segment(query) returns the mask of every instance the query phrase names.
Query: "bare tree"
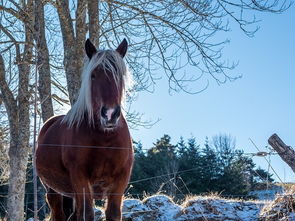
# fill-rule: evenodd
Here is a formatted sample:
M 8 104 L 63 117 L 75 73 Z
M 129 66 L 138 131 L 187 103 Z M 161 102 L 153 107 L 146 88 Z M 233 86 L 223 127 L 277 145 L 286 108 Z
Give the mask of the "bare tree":
M 33 40 L 33 34 L 31 29 L 32 25 L 32 21 L 30 15 L 32 15 L 32 1 L 23 2 L 18 6 L 20 14 L 16 14 L 18 21 L 13 18 L 9 18 L 0 25 L 0 31 L 4 34 L 6 41 L 10 45 L 4 51 L 10 50 L 12 53 L 15 59 L 12 63 L 8 62 L 9 67 L 6 67 L 3 56 L 3 50 L 0 56 L 0 86 L 1 96 L 6 109 L 9 123 L 10 136 L 9 155 L 9 164 L 10 168 L 8 200 L 7 201 L 8 220 L 18 221 L 22 221 L 24 217 L 24 198 L 27 162 L 29 150 L 30 120 L 29 109 L 29 103 L 30 95 L 29 88 L 30 66 L 32 58 Z M 18 26 L 17 23 L 22 22 L 23 29 L 20 34 L 23 44 L 14 36 L 17 34 L 12 32 L 12 28 Z M 10 81 L 9 77 L 14 73 L 13 72 L 17 73 L 16 81 Z M 13 8 L 5 8 L 0 6 L 6 10 L 12 10 L 14 14 Z M 12 68 L 16 65 L 16 69 Z
M 246 35 L 252 36 L 257 31 L 255 12 L 265 12 L 278 13 L 283 11 L 289 7 L 288 2 L 276 0 L 217 0 L 213 1 L 201 0 L 160 1 L 144 0 L 129 0 L 125 1 L 115 0 L 102 1 L 98 0 L 50 0 L 46 1 L 22 0 L 18 2 L 11 0 L 3 0 L 0 4 L 0 48 L 1 52 L 0 63 L 0 82 L 1 98 L 5 106 L 9 122 L 10 136 L 10 142 L 9 155 L 11 168 L 8 207 L 10 220 L 21 220 L 23 215 L 24 175 L 27 160 L 29 136 L 29 117 L 30 79 L 31 67 L 36 64 L 39 71 L 39 94 L 43 121 L 53 114 L 52 99 L 62 103 L 66 101 L 57 94 L 52 94 L 51 86 L 57 89 L 73 103 L 80 87 L 80 77 L 84 54 L 83 50 L 85 38 L 89 35 L 90 39 L 100 48 L 116 46 L 123 37 L 127 37 L 131 46 L 127 60 L 132 71 L 135 82 L 134 91 L 146 90 L 153 91 L 158 78 L 166 78 L 170 89 L 176 91 L 182 90 L 189 93 L 196 93 L 207 87 L 210 78 L 218 83 L 222 83 L 240 77 L 229 73 L 235 67 L 235 63 L 226 63 L 222 56 L 222 49 L 227 40 L 216 42 L 215 34 L 229 31 L 230 24 L 236 23 Z M 64 70 L 66 81 L 66 90 L 62 79 L 58 79 Z M 131 120 L 137 121 L 138 114 L 130 113 Z M 188 66 L 192 66 L 195 71 L 188 73 L 184 72 Z M 32 55 L 34 42 L 36 42 L 35 55 Z
M 121 1 L 111 0 L 109 1 L 96 1 L 92 3 L 88 2 L 89 27 L 90 37 L 97 41 L 99 46 L 117 44 L 123 36 L 128 37 L 131 44 L 128 62 L 132 69 L 137 85 L 137 89 L 149 89 L 149 86 L 154 85 L 157 78 L 162 77 L 160 73 L 154 74 L 161 67 L 168 80 L 170 89 L 175 90 L 183 90 L 190 93 L 197 92 L 188 88 L 188 82 L 196 82 L 205 74 L 209 74 L 219 83 L 223 83 L 227 80 L 233 80 L 239 76 L 229 76 L 227 72 L 236 65 L 223 62 L 221 49 L 226 41 L 217 42 L 213 41 L 213 36 L 219 32 L 229 31 L 229 21 L 237 22 L 241 29 L 250 36 L 256 32 L 256 26 L 250 26 L 256 22 L 255 17 L 249 20 L 249 15 L 253 15 L 253 11 L 268 12 L 280 12 L 288 7 L 285 2 L 273 1 L 252 1 L 248 0 L 232 1 L 147 1 Z M 58 4 L 59 17 L 69 22 L 61 22 L 63 27 L 64 23 L 69 27 L 65 30 L 73 30 L 70 21 L 76 20 L 75 28 L 76 32 L 76 47 L 82 47 L 78 33 L 85 35 L 85 30 L 79 25 L 84 23 L 81 8 L 85 8 L 85 1 L 77 1 L 76 18 L 72 19 L 69 12 L 65 13 L 69 4 Z M 190 74 L 184 74 L 180 69 L 189 64 L 194 67 L 196 71 Z M 66 36 L 73 36 L 74 31 L 63 31 L 64 45 L 66 39 L 74 39 Z M 65 60 L 70 60 L 67 57 L 65 52 Z M 99 14 L 95 13 L 99 7 Z M 68 79 L 69 75 L 66 70 Z
M 41 0 L 34 0 L 34 14 L 35 18 L 34 29 L 34 37 L 36 44 L 36 51 L 37 67 L 39 75 L 38 90 L 39 90 L 42 118 L 44 122 L 49 118 L 54 115 L 52 100 L 51 95 L 51 77 L 49 57 L 49 52 L 46 39 L 45 30 L 44 4 Z
M 8 156 L 8 142 L 7 131 L 6 133 L 7 128 L 3 127 L 1 123 L 0 130 L 0 185 L 6 184 L 8 181 L 9 172 L 9 168 L 8 163 L 9 163 Z
M 158 187 L 158 192 L 161 192 L 162 190 L 166 191 L 164 193 L 170 196 L 176 196 L 176 193 L 181 190 L 179 188 L 177 185 L 177 177 L 179 169 L 179 166 L 176 160 L 174 159 L 173 158 L 165 167 L 164 173 L 162 174 L 169 174 L 166 176 L 161 177 L 161 185 L 160 185 Z
M 217 33 L 230 31 L 229 26 L 232 22 L 236 22 L 244 33 L 252 37 L 257 30 L 255 12 L 267 12 L 278 13 L 283 11 L 290 6 L 284 1 L 273 0 L 265 1 L 253 1 L 249 0 L 229 1 L 220 0 L 212 1 L 154 1 L 150 0 L 140 1 L 120 1 L 114 0 L 104 1 L 94 0 L 96 1 L 84 0 L 70 1 L 66 0 L 56 1 L 50 1 L 50 3 L 56 8 L 63 42 L 64 64 L 70 101 L 73 103 L 80 87 L 80 77 L 83 60 L 83 47 L 87 32 L 91 39 L 99 47 L 111 47 L 119 43 L 123 35 L 128 38 L 131 45 L 129 53 L 128 62 L 136 82 L 134 90 L 153 90 L 158 78 L 167 77 L 170 89 L 176 91 L 181 90 L 191 93 L 196 93 L 207 87 L 209 80 L 205 75 L 210 75 L 218 84 L 241 77 L 229 74 L 236 64 L 225 62 L 222 57 L 222 49 L 227 40 L 217 42 L 214 38 Z M 184 67 L 191 66 L 196 70 L 192 73 L 186 73 Z M 200 80 L 203 76 L 207 84 Z
M 83 49 L 86 33 L 86 1 L 82 0 L 78 1 L 76 11 L 75 24 L 72 20 L 69 1 L 65 0 L 56 1 L 55 4 L 60 22 L 60 26 L 62 34 L 63 43 L 64 49 L 64 66 L 66 74 L 67 83 L 69 98 L 73 105 L 80 87 L 80 80 L 81 70 L 83 62 L 84 53 Z
M 231 135 L 221 134 L 213 137 L 212 140 L 213 146 L 218 154 L 220 155 L 220 159 L 222 160 L 221 164 L 223 167 L 224 168 L 228 167 L 232 162 L 233 159 L 234 161 L 235 153 L 235 145 L 236 147 L 235 137 L 234 139 Z

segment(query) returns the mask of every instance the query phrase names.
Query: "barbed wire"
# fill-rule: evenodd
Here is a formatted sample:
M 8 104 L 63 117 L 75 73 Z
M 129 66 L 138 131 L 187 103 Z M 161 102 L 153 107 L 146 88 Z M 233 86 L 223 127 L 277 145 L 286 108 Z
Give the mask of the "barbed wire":
M 150 180 L 173 175 L 178 175 L 197 170 L 201 169 L 199 165 L 198 167 L 194 167 L 189 169 L 177 171 L 169 173 L 159 175 L 145 178 L 129 182 L 128 185 L 131 185 L 135 183 L 138 183 Z M 92 193 L 95 195 L 125 195 L 121 193 L 105 193 L 107 194 L 99 193 Z M 71 195 L 76 194 L 83 194 L 85 193 L 69 192 L 64 192 L 63 194 L 67 195 L 67 194 Z M 265 180 L 266 179 L 260 176 L 256 171 L 256 173 L 264 182 Z M 228 196 L 248 196 L 246 195 L 236 195 L 233 194 Z M 130 193 L 130 194 L 137 195 L 141 195 L 141 193 Z M 5 192 L 0 192 L 0 194 L 4 195 L 5 193 L 6 195 L 9 193 Z M 25 192 L 25 194 L 35 194 L 32 192 Z M 46 193 L 49 194 L 60 194 L 58 193 Z M 205 167 L 208 167 L 209 169 L 210 165 L 209 165 Z M 128 194 L 129 193 L 126 193 L 124 194 Z M 184 195 L 182 194 L 181 194 L 179 195 Z M 202 168 L 204 167 L 203 165 Z M 281 183 L 283 183 L 282 181 Z M 222 196 L 224 196 L 223 194 Z
M 86 145 L 82 145 L 66 144 L 38 144 L 38 146 L 54 147 L 58 147 L 75 148 L 83 148 L 104 149 L 121 149 L 132 150 L 132 147 L 122 147 L 106 146 L 98 146 Z
M 272 169 L 272 170 L 281 182 L 282 183 L 283 183 L 282 179 L 280 177 L 273 167 L 270 162 L 271 161 L 267 159 L 266 156 L 262 156 L 266 161 L 268 163 L 268 167 Z M 256 149 L 260 152 L 259 148 L 258 147 L 250 137 L 249 139 L 250 141 Z
M 140 183 L 141 182 L 147 181 L 158 178 L 165 177 L 177 174 L 177 175 L 201 169 L 199 165 L 198 167 L 196 167 L 184 170 L 178 171 L 173 172 L 145 178 L 129 182 L 128 184 Z M 69 145 L 51 144 L 40 144 L 42 145 L 50 147 L 56 146 L 81 148 L 88 148 L 107 149 L 126 149 L 130 150 L 130 147 L 115 147 L 97 146 L 79 145 Z M 268 154 L 271 154 L 271 152 L 264 152 L 258 151 L 260 152 L 252 153 L 237 153 L 237 155 L 245 155 L 260 156 L 265 157 L 267 153 Z M 263 180 L 265 181 L 266 179 L 264 178 L 254 170 L 259 177 Z M 210 167 L 210 165 L 206 166 L 202 165 L 202 168 L 206 167 Z M 147 149 L 145 150 L 149 150 L 151 149 Z M 280 182 L 283 183 L 285 182 Z
M 106 146 L 87 145 L 65 144 L 38 144 L 38 146 L 55 147 L 77 148 L 83 148 L 102 149 L 125 149 L 129 150 L 133 148 L 129 147 L 124 147 Z M 266 151 L 250 152 L 237 152 L 235 151 L 230 154 L 239 155 L 247 155 L 252 156 L 263 157 L 269 155 L 278 155 L 278 153 L 276 152 L 271 151 L 267 152 Z M 153 150 L 154 147 L 148 148 L 137 148 L 133 146 L 134 151 L 135 150 L 142 151 L 146 151 Z M 217 151 L 216 151 L 212 151 L 217 154 L 222 153 Z M 282 154 L 286 154 L 288 153 L 284 153 Z
M 253 200 L 257 200 L 258 199 L 254 198 L 258 196 L 254 193 L 244 194 L 216 194 L 209 192 L 205 193 L 193 194 L 189 194 L 190 197 L 194 198 L 202 197 L 206 197 L 211 198 L 209 197 L 232 198 L 246 198 L 250 200 L 253 199 Z M 147 198 L 160 195 L 171 197 L 173 197 L 172 196 L 164 192 L 160 192 L 162 193 L 155 193 L 151 195 L 147 195 L 146 193 L 118 194 L 114 193 L 107 195 L 113 196 L 120 195 L 125 196 L 125 200 L 130 199 L 135 199 L 137 198 L 132 198 L 130 197 L 139 196 L 144 196 Z M 267 193 L 262 195 L 280 197 L 294 197 L 295 199 L 295 193 L 291 194 L 283 193 Z M 88 195 L 91 193 L 66 193 L 69 194 L 76 194 L 81 195 L 83 194 Z M 185 194 L 181 193 L 176 193 L 172 195 L 175 196 L 182 196 Z M 46 193 L 49 195 L 60 195 L 62 194 L 56 193 Z M 33 204 L 33 201 L 29 201 L 25 203 L 28 204 Z M 32 195 L 35 193 L 25 193 L 25 195 Z M 44 200 L 38 200 L 39 204 L 40 203 L 44 202 Z M 0 196 L 0 198 L 6 198 L 6 196 Z M 266 200 L 270 200 L 272 199 L 268 199 Z

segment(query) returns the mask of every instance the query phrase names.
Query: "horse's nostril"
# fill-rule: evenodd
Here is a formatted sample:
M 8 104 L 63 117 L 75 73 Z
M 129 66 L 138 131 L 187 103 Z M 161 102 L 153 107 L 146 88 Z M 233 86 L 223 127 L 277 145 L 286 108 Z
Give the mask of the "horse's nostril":
M 112 115 L 112 119 L 116 119 L 120 116 L 121 110 L 120 106 L 117 106 L 115 109 L 114 113 Z
M 121 110 L 120 106 L 118 106 L 114 108 L 108 108 L 104 106 L 101 109 L 101 117 L 107 122 L 105 123 L 111 124 L 115 124 L 120 116 L 121 112 Z
M 101 117 L 106 118 L 107 118 L 107 114 L 106 116 L 107 112 L 107 108 L 106 107 L 102 107 L 101 110 Z

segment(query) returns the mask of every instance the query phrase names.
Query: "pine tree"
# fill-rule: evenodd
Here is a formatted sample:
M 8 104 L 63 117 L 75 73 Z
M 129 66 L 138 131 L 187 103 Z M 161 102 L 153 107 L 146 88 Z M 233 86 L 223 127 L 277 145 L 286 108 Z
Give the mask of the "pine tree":
M 149 183 L 151 187 L 154 192 L 160 191 L 168 194 L 172 194 L 176 193 L 176 189 L 175 182 L 177 176 L 178 168 L 178 163 L 176 151 L 176 146 L 171 144 L 171 138 L 169 135 L 165 135 L 158 140 L 157 140 L 153 147 L 149 150 L 147 154 L 149 173 L 150 176 L 161 176 L 153 180 Z
M 194 137 L 193 137 L 189 139 L 186 146 L 182 138 L 180 140 L 178 144 L 178 150 L 182 152 L 179 153 L 179 167 L 180 171 L 191 170 L 182 174 L 179 174 L 179 178 L 178 182 L 181 189 L 186 193 L 198 193 L 202 190 L 200 190 L 201 181 L 200 176 L 201 178 L 201 157 L 199 145 L 198 146 Z
M 142 179 L 144 179 L 150 175 L 146 173 L 146 170 L 148 170 L 148 168 L 146 168 L 147 163 L 148 163 L 145 155 L 142 149 L 143 147 L 141 142 L 133 142 L 134 144 L 134 154 L 135 152 L 134 159 L 134 164 L 130 181 L 131 181 L 131 183 L 134 181 L 138 181 Z M 142 182 L 137 182 L 133 184 L 130 185 L 127 193 L 129 193 L 135 196 L 139 196 L 140 197 L 144 190 L 145 191 L 151 191 L 147 188 L 148 186 L 148 181 L 144 181 Z
M 201 184 L 200 191 L 203 192 L 210 192 L 215 191 L 218 189 L 216 183 L 219 176 L 221 172 L 218 162 L 218 157 L 215 151 L 209 146 L 209 141 L 207 136 L 206 138 L 204 148 L 203 147 L 202 152 L 200 164 L 202 169 L 201 170 Z

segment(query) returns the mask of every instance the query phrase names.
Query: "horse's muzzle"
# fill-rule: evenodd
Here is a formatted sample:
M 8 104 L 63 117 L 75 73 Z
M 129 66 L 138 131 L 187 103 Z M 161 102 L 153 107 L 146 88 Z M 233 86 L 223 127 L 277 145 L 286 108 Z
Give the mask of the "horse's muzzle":
M 118 124 L 118 121 L 120 117 L 121 113 L 121 108 L 119 105 L 114 108 L 109 108 L 105 106 L 104 105 L 101 109 L 101 124 L 104 129 L 111 130 L 116 128 Z

